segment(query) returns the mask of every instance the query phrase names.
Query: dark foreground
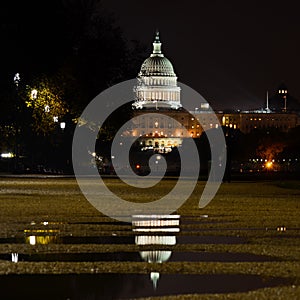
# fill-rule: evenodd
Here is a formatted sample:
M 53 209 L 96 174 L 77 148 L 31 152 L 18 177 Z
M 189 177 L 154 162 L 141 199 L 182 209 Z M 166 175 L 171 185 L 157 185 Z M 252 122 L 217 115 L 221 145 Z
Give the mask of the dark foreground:
M 284 180 L 256 182 L 252 181 L 224 183 L 213 201 L 204 209 L 198 209 L 198 199 L 206 183 L 200 182 L 192 195 L 175 214 L 179 217 L 171 225 L 153 222 L 151 226 L 144 224 L 140 227 L 135 224 L 118 222 L 103 215 L 92 207 L 82 195 L 74 179 L 60 178 L 1 178 L 0 185 L 0 282 L 2 288 L 1 299 L 104 299 L 125 299 L 153 297 L 160 299 L 231 299 L 300 299 L 300 273 L 299 268 L 300 254 L 300 187 L 297 181 Z M 132 201 L 141 201 L 149 191 L 132 192 L 117 180 L 107 178 L 107 185 L 119 195 Z M 159 197 L 170 190 L 175 180 L 165 180 L 151 191 L 152 197 Z

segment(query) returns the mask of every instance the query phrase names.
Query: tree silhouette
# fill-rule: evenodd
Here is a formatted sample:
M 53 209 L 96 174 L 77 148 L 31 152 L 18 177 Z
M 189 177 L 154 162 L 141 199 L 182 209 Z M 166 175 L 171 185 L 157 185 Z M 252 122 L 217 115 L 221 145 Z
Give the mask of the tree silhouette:
M 59 84 L 54 78 L 47 77 L 42 75 L 39 79 L 34 82 L 32 86 L 26 86 L 25 101 L 27 108 L 29 108 L 32 113 L 32 117 L 33 121 L 31 125 L 33 131 L 40 135 L 48 135 L 56 129 L 58 125 L 62 120 L 68 111 L 67 105 L 64 101 L 64 92 L 62 88 Z

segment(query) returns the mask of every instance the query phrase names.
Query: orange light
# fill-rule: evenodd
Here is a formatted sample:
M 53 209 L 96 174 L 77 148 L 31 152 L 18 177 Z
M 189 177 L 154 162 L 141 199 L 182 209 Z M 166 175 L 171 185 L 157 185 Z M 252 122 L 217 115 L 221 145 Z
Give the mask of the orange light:
M 136 166 L 136 169 L 140 169 L 140 165 L 138 163 Z
M 273 166 L 273 162 L 272 161 L 268 161 L 268 163 L 267 161 L 265 165 L 267 169 L 271 169 Z

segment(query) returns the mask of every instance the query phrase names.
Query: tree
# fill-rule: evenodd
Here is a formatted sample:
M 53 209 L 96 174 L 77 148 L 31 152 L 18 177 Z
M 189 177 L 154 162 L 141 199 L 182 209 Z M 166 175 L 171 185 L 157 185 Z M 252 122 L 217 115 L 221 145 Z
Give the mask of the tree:
M 2 61 L 2 67 L 0 77 L 0 99 L 3 109 L 0 113 L 0 133 L 2 149 L 7 149 L 15 144 L 16 136 L 21 147 L 25 149 L 28 156 L 33 153 L 47 160 L 46 152 L 53 155 L 50 147 L 56 141 L 59 125 L 55 120 L 60 121 L 64 118 L 77 119 L 85 107 L 94 97 L 107 88 L 118 82 L 135 77 L 142 60 L 141 52 L 145 49 L 138 43 L 129 44 L 115 23 L 113 16 L 102 8 L 100 0 L 53 0 L 46 3 L 34 0 L 22 3 L 16 8 L 15 4 L 8 2 L 2 2 L 1 7 L 4 12 L 0 28 L 3 45 L 0 50 Z M 129 116 L 131 111 L 129 108 L 116 113 L 119 117 L 107 121 L 100 134 L 104 140 L 110 140 L 121 122 Z M 16 72 L 20 72 L 23 82 L 16 95 L 14 89 L 10 88 L 10 80 Z M 65 130 L 71 137 L 74 127 L 67 127 L 72 129 Z M 20 109 L 16 110 L 16 99 L 18 100 Z M 71 138 L 67 141 L 71 148 Z M 33 89 L 37 91 L 32 94 Z
M 265 139 L 263 144 L 260 144 L 256 151 L 256 154 L 261 158 L 270 162 L 278 157 L 279 154 L 284 150 L 285 144 L 279 141 L 272 141 L 268 139 Z
M 14 87 L 12 84 L 3 89 L 1 85 L 0 94 L 1 109 L 0 112 L 0 148 L 1 152 L 13 152 L 15 144 L 16 127 L 15 124 L 15 101 L 14 96 L 16 96 L 16 91 L 13 91 Z
M 46 136 L 55 130 L 58 126 L 58 122 L 62 121 L 68 110 L 67 106 L 64 100 L 64 91 L 55 78 L 48 77 L 44 75 L 42 76 L 31 85 L 33 86 L 26 86 L 25 97 L 25 101 L 27 108 L 31 109 L 33 122 L 31 125 L 33 131 L 40 135 Z

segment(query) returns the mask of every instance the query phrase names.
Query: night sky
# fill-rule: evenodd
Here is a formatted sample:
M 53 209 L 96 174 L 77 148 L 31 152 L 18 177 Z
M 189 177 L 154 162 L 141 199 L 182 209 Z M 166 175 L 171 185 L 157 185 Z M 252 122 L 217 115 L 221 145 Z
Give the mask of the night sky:
M 264 106 L 267 89 L 270 95 L 274 94 L 278 86 L 284 81 L 291 95 L 300 99 L 300 84 L 299 80 L 300 64 L 300 18 L 298 6 L 298 1 L 216 1 L 212 0 L 202 1 L 188 0 L 184 1 L 174 0 L 152 1 L 138 0 L 104 0 L 103 5 L 114 13 L 118 23 L 124 32 L 128 40 L 139 40 L 148 46 L 149 54 L 152 47 L 152 41 L 157 27 L 160 32 L 164 55 L 171 60 L 180 81 L 199 91 L 214 108 L 233 108 L 237 109 L 258 108 Z
M 151 53 L 153 40 L 156 29 L 160 31 L 163 52 L 173 64 L 179 80 L 198 91 L 216 109 L 251 109 L 264 107 L 267 89 L 271 97 L 281 83 L 285 83 L 291 95 L 300 100 L 300 86 L 299 82 L 300 62 L 300 18 L 297 1 L 247 1 L 219 1 L 215 0 L 197 1 L 188 0 L 184 1 L 174 0 L 151 1 L 141 0 L 102 0 L 103 7 L 108 11 L 112 12 L 127 41 L 138 40 L 147 47 L 145 58 Z M 26 63 L 32 70 L 36 70 L 48 61 L 51 69 L 51 56 L 64 57 L 64 37 L 54 37 L 62 26 L 49 11 L 55 11 L 55 4 L 61 0 L 45 1 L 29 0 L 31 1 L 1 1 L 0 8 L 1 26 L 7 37 L 1 37 L 3 42 L 0 51 L 1 64 L 0 79 L 8 75 L 2 70 L 7 69 L 12 73 L 22 71 L 22 64 Z M 45 25 L 41 33 L 41 24 Z M 23 24 L 27 24 L 24 30 Z M 46 48 L 48 53 L 44 54 Z

